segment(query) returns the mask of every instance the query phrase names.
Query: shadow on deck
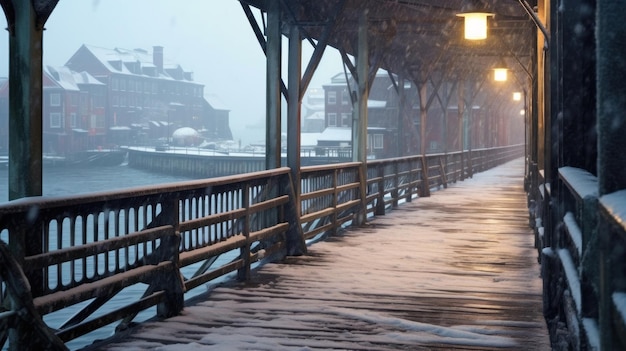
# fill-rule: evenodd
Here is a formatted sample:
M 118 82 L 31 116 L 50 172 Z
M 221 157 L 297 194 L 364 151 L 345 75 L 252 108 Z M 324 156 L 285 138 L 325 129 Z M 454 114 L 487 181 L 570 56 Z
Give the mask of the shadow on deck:
M 550 344 L 542 312 L 542 288 L 532 230 L 528 226 L 528 216 L 522 178 L 524 162 L 520 159 L 476 175 L 471 179 L 452 185 L 446 190 L 401 206 L 385 216 L 376 218 L 363 227 L 351 229 L 338 236 L 311 246 L 306 256 L 288 258 L 285 262 L 267 264 L 254 273 L 251 283 L 229 283 L 218 286 L 186 308 L 181 315 L 167 320 L 145 323 L 98 349 L 109 350 L 181 350 L 336 350 L 550 350 Z

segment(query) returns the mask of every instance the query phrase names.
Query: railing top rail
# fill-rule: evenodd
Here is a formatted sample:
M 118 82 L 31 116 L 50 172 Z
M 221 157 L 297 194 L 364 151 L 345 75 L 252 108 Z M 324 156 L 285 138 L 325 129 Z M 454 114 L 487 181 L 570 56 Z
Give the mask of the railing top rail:
M 619 225 L 624 232 L 626 232 L 626 190 L 622 190 L 601 196 L 599 200 L 601 206 L 605 209 L 607 214 L 611 216 L 615 223 Z
M 138 197 L 185 191 L 206 187 L 211 187 L 241 183 L 253 180 L 286 174 L 291 170 L 287 167 L 279 168 L 256 172 L 227 176 L 195 180 L 165 183 L 156 185 L 135 187 L 110 191 L 105 191 L 74 195 L 53 197 L 41 196 L 31 197 L 14 200 L 0 205 L 0 215 L 8 213 L 23 212 L 35 206 L 39 209 L 47 209 L 65 207 L 82 204 L 87 202 L 91 203 L 113 201 L 134 197 Z
M 309 173 L 329 170 L 345 168 L 352 168 L 356 167 L 360 165 L 360 162 L 344 162 L 346 163 L 341 163 L 322 165 L 309 166 L 301 167 L 301 173 Z
M 580 199 L 591 198 L 598 198 L 598 182 L 597 177 L 587 171 L 586 170 L 568 166 L 559 168 L 559 176 L 575 195 L 580 197 Z

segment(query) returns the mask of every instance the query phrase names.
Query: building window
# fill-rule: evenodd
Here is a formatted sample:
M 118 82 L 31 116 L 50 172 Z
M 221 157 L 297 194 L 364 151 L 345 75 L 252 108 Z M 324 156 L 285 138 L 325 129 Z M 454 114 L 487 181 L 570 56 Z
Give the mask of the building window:
M 350 126 L 350 118 L 351 114 L 349 113 L 342 113 L 341 115 L 342 119 L 341 122 L 341 126 L 346 127 L 346 126 Z
M 336 91 L 329 91 L 327 97 L 327 103 L 330 104 L 336 104 L 337 95 L 336 97 Z
M 61 114 L 59 113 L 50 113 L 50 128 L 61 128 Z
M 54 94 L 50 94 L 50 106 L 59 106 L 61 105 L 61 101 L 60 94 L 56 93 L 52 93 Z
M 337 124 L 337 117 L 336 113 L 329 113 L 328 116 L 328 126 L 336 126 Z
M 104 116 L 100 115 L 96 115 L 96 127 L 99 128 L 105 128 L 105 120 Z
M 111 80 L 111 90 L 113 91 L 115 91 L 119 90 L 119 82 L 118 78 L 114 77 L 112 77 Z
M 112 96 L 112 106 L 116 107 L 119 106 L 119 97 L 117 95 L 113 95 L 115 96 Z
M 374 134 L 373 139 L 373 148 L 376 149 L 383 149 L 384 145 L 383 134 Z
M 129 80 L 128 83 L 128 91 L 130 92 L 134 92 L 135 88 L 135 82 L 133 80 Z
M 126 91 L 126 80 L 122 79 L 120 79 L 120 85 L 119 83 L 120 89 L 120 91 Z
M 342 104 L 345 105 L 351 103 L 350 98 L 347 90 L 343 90 L 342 93 Z
M 70 126 L 73 128 L 77 127 L 77 124 L 78 122 L 76 113 L 71 113 L 70 116 Z

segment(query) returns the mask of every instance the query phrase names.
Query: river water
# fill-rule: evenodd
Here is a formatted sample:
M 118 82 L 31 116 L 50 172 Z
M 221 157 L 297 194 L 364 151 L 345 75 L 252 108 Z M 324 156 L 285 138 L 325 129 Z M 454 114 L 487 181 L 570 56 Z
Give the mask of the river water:
M 187 177 L 162 174 L 157 174 L 142 170 L 132 168 L 126 165 L 103 167 L 45 167 L 43 171 L 43 196 L 59 196 L 104 191 L 130 187 L 152 185 L 180 181 L 192 179 Z M 5 165 L 0 168 L 0 203 L 8 202 L 8 169 Z

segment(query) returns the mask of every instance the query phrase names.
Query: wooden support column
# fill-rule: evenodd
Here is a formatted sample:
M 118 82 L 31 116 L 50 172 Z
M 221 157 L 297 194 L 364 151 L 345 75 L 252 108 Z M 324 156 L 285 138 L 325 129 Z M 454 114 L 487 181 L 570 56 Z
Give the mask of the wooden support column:
M 623 115 L 626 110 L 626 68 L 623 63 L 626 52 L 626 23 L 623 18 L 623 3 L 607 0 L 598 0 L 597 5 L 597 17 L 596 30 L 598 59 L 597 64 L 597 85 L 598 172 L 599 196 L 626 189 L 626 152 L 626 123 Z M 614 274 L 615 266 L 612 260 L 621 255 L 609 237 L 609 225 L 601 221 L 598 232 L 601 253 L 600 264 L 600 294 L 599 325 L 602 350 L 611 350 L 618 346 L 616 331 L 612 324 L 615 317 L 611 314 L 612 293 L 615 286 L 624 286 L 623 280 L 617 282 Z
M 267 24 L 266 33 L 267 37 L 266 54 L 267 75 L 266 82 L 266 169 L 272 169 L 281 167 L 281 78 L 281 9 L 280 0 L 269 0 L 269 7 L 267 15 Z
M 427 101 L 428 97 L 427 92 L 427 86 L 426 82 L 420 82 L 418 85 L 418 89 L 420 108 L 420 153 L 424 158 L 426 154 L 426 139 L 427 109 Z
M 561 36 L 562 54 L 562 82 L 560 86 L 562 93 L 562 154 L 563 166 L 570 166 L 582 168 L 594 174 L 596 173 L 597 154 L 595 98 L 596 98 L 595 72 L 594 68 L 596 55 L 595 44 L 594 20 L 596 15 L 594 11 L 580 11 L 585 8 L 594 9 L 589 0 L 567 0 L 561 7 L 562 15 Z M 546 142 L 545 147 L 547 152 L 550 146 L 548 132 L 545 138 Z M 546 131 L 550 127 L 546 120 Z M 546 160 L 546 170 L 550 160 Z M 554 175 L 551 180 L 555 182 Z
M 398 77 L 398 90 L 397 131 L 397 152 L 395 156 L 400 157 L 405 156 L 407 147 L 406 148 L 407 143 L 406 138 L 410 137 L 406 133 L 404 127 L 406 101 L 405 81 L 404 76 L 400 74 Z
M 300 32 L 297 25 L 293 24 L 289 26 L 288 79 L 288 94 L 287 139 L 287 164 L 291 169 L 292 178 L 294 182 L 294 191 L 299 197 L 300 191 L 300 177 L 301 157 L 300 153 L 301 147 L 301 96 L 300 92 L 302 51 Z M 300 203 L 296 202 L 296 210 L 299 217 L 300 211 Z
M 356 61 L 356 66 L 358 86 L 357 97 L 355 107 L 353 111 L 352 136 L 352 155 L 354 161 L 361 163 L 359 175 L 361 181 L 360 188 L 361 208 L 356 220 L 356 225 L 363 225 L 366 221 L 366 192 L 367 186 L 366 182 L 367 172 L 367 135 L 368 117 L 367 104 L 369 88 L 368 76 L 369 72 L 368 22 L 368 14 L 369 10 L 366 8 L 359 13 L 358 44 L 358 49 Z
M 2 0 L 1 4 L 7 19 L 9 35 L 9 200 L 25 197 L 42 195 L 42 53 L 44 24 L 59 0 L 37 1 Z
M 302 94 L 300 90 L 301 82 L 302 40 L 299 28 L 296 24 L 291 24 L 289 28 L 288 71 L 288 105 L 287 128 L 287 164 L 291 171 L 291 180 L 293 195 L 293 208 L 291 212 L 294 218 L 289 219 L 290 226 L 287 236 L 287 255 L 300 255 L 306 252 L 306 245 L 303 238 L 302 229 L 300 225 L 301 207 L 301 109 Z
M 457 94 L 458 92 L 458 139 L 459 151 L 461 151 L 461 163 L 460 180 L 464 180 L 465 176 L 464 168 L 465 162 L 464 143 L 465 143 L 464 136 L 465 130 L 464 126 L 465 126 L 464 120 L 465 122 L 465 83 L 464 79 L 459 81 Z

